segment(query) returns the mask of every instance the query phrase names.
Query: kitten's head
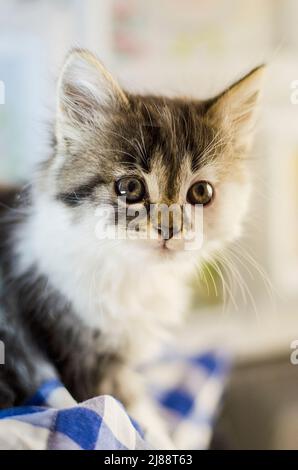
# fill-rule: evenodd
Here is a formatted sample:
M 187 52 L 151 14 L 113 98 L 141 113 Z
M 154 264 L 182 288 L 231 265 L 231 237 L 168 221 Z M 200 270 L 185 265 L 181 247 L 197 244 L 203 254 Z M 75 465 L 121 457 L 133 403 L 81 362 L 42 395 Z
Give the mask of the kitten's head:
M 105 234 L 111 238 L 116 234 L 115 245 L 163 258 L 174 256 L 183 256 L 190 232 L 202 229 L 201 222 L 197 226 L 194 221 L 196 213 L 194 207 L 198 204 L 203 213 L 203 239 L 194 248 L 206 254 L 238 236 L 247 206 L 250 186 L 246 157 L 251 143 L 263 67 L 257 68 L 217 97 L 205 101 L 136 95 L 123 91 L 98 60 L 89 52 L 75 49 L 67 58 L 59 80 L 56 128 L 56 154 L 45 166 L 46 172 L 47 190 L 69 220 L 72 232 L 78 230 L 78 236 L 94 237 L 101 246 L 104 242 Z M 159 209 L 173 205 L 164 218 Z

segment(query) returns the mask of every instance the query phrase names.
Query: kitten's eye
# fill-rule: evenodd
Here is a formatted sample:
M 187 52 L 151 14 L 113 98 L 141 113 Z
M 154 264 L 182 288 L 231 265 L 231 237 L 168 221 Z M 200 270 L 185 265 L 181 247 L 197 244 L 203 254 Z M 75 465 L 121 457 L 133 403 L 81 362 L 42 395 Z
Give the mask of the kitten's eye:
M 199 204 L 206 205 L 211 202 L 212 198 L 213 198 L 214 192 L 212 185 L 209 182 L 205 181 L 201 181 L 194 183 L 189 189 L 187 195 L 187 201 L 191 204 Z
M 144 198 L 146 191 L 144 183 L 139 179 L 135 177 L 123 177 L 116 182 L 116 191 L 119 196 L 125 196 L 128 203 L 136 203 L 142 201 Z

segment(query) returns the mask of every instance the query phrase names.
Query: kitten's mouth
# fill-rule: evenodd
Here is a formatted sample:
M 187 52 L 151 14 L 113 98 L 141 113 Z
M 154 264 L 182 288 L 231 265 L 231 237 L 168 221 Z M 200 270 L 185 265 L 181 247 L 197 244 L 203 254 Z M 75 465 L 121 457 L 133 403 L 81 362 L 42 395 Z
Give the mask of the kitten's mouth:
M 167 240 L 162 240 L 159 244 L 158 248 L 159 250 L 160 251 L 165 253 L 169 253 L 175 251 L 173 250 L 169 247 L 169 246 L 167 242 L 169 241 Z
M 162 240 L 164 241 L 160 241 L 154 248 L 155 252 L 159 253 L 157 254 L 165 255 L 170 254 L 172 250 L 171 251 L 167 244 L 167 240 Z
M 174 257 L 175 253 L 178 253 L 174 250 L 170 249 L 167 243 L 167 240 L 163 240 L 159 246 L 158 248 L 160 255 L 167 258 L 171 258 Z

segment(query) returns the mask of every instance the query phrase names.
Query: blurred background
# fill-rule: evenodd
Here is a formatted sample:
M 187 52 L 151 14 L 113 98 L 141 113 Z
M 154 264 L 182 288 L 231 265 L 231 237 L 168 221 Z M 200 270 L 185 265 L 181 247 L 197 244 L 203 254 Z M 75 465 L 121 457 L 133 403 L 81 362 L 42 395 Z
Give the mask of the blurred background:
M 292 342 L 298 339 L 298 95 L 298 64 L 297 60 L 298 40 L 298 1 L 291 0 L 154 0 L 0 0 L 0 182 L 7 183 L 22 181 L 29 177 L 35 164 L 46 151 L 47 125 L 55 105 L 55 81 L 66 52 L 73 46 L 87 47 L 96 53 L 126 88 L 135 91 L 190 95 L 201 98 L 214 94 L 258 64 L 265 62 L 269 64 L 259 129 L 252 157 L 255 173 L 252 210 L 246 222 L 243 240 L 228 254 L 233 267 L 225 273 L 226 285 L 226 301 L 221 279 L 212 266 L 206 266 L 200 279 L 193 281 L 193 304 L 188 323 L 192 336 L 186 330 L 181 342 L 181 348 L 208 348 L 216 346 L 230 352 L 234 359 L 234 366 L 215 428 L 213 447 L 221 448 L 298 448 L 298 366 L 291 364 Z M 236 280 L 229 282 L 230 272 Z

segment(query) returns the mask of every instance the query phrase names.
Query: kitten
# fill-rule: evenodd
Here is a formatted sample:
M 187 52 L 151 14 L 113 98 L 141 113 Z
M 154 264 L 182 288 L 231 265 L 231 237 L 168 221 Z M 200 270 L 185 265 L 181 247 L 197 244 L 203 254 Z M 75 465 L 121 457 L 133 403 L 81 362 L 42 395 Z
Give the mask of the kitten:
M 21 191 L 8 195 L 1 213 L 1 247 L 0 256 L 3 279 L 0 321 L 0 339 L 5 342 L 6 364 L 0 367 L 0 407 L 16 406 L 33 394 L 43 380 L 58 376 L 76 400 L 81 401 L 102 393 L 110 393 L 123 402 L 134 417 L 148 427 L 149 404 L 133 374 L 135 368 L 158 352 L 166 334 L 179 324 L 187 305 L 186 282 L 201 261 L 213 255 L 227 243 L 240 235 L 242 221 L 248 205 L 250 186 L 246 157 L 250 147 L 264 67 L 257 68 L 217 97 L 204 101 L 186 99 L 136 95 L 123 91 L 98 60 L 86 50 L 73 50 L 67 57 L 59 79 L 57 111 L 51 156 L 40 166 L 30 185 Z M 203 207 L 203 239 L 197 248 L 188 250 L 186 246 L 188 232 L 194 228 L 192 211 L 184 220 L 171 217 L 163 224 L 159 216 L 153 221 L 147 213 L 138 218 L 138 224 L 132 225 L 134 217 L 121 218 L 130 209 L 142 210 L 161 203 Z M 116 225 L 122 236 L 106 238 L 97 236 Z M 106 210 L 105 218 L 98 209 Z

